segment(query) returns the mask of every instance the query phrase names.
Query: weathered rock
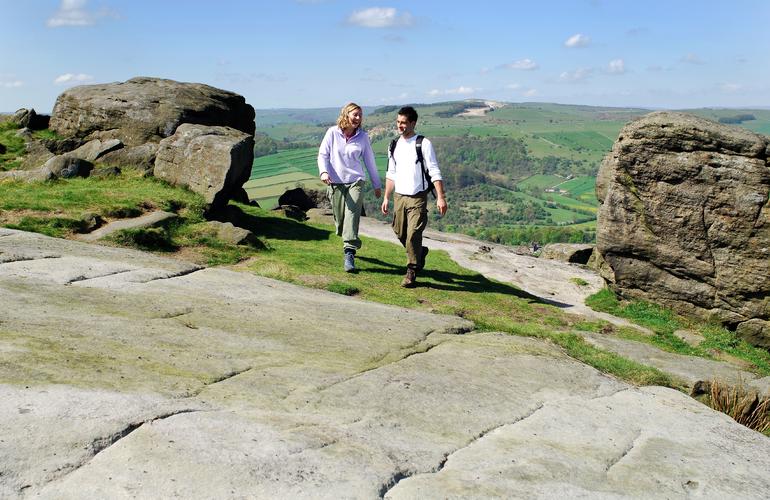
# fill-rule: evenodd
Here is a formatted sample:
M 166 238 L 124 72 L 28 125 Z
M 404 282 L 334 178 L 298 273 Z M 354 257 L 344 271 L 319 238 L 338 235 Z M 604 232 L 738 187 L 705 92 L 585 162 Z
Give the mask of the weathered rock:
M 12 117 L 11 120 L 21 127 L 33 130 L 42 130 L 48 128 L 49 124 L 50 116 L 37 114 L 34 109 L 29 109 L 23 108 L 16 111 Z
M 272 209 L 275 211 L 282 212 L 284 216 L 298 221 L 304 221 L 308 219 L 306 212 L 296 206 L 292 205 L 280 205 Z
M 70 137 L 71 138 L 57 139 L 44 139 L 40 140 L 41 143 L 47 150 L 56 155 L 67 153 L 72 151 L 83 145 L 84 141 L 80 138 Z
M 228 243 L 236 245 L 250 245 L 260 247 L 264 246 L 256 236 L 250 230 L 234 226 L 231 222 L 209 221 L 208 224 L 215 232 L 217 238 Z
M 46 162 L 43 167 L 48 169 L 53 173 L 55 177 L 65 178 L 80 177 L 88 177 L 93 167 L 92 163 L 83 159 L 64 155 L 59 155 L 53 157 Z
M 225 205 L 234 191 L 242 187 L 249 178 L 253 161 L 253 136 L 229 127 L 212 127 L 200 125 L 182 124 L 173 136 L 161 141 L 155 162 L 154 175 L 175 185 L 185 186 L 203 196 L 210 209 L 214 210 Z
M 467 320 L 377 304 L 223 269 L 203 269 L 180 261 L 124 249 L 85 244 L 0 228 L 0 290 L 5 304 L 0 310 L 0 402 L 0 498 L 381 498 L 552 497 L 555 491 L 565 497 L 764 498 L 770 485 L 770 440 L 676 391 L 654 387 L 634 388 L 572 359 L 551 342 L 489 332 L 464 334 L 472 325 Z
M 155 160 L 159 145 L 156 143 L 150 142 L 142 145 L 131 147 L 126 147 L 109 152 L 100 157 L 102 162 L 119 166 L 125 168 L 139 169 L 151 173 L 154 168 Z
M 173 213 L 162 211 L 156 211 L 137 217 L 118 220 L 100 227 L 92 232 L 78 236 L 78 240 L 90 242 L 98 240 L 118 231 L 130 229 L 141 229 L 162 227 L 167 225 L 179 216 Z
M 0 172 L 0 179 L 7 179 L 28 182 L 34 182 L 45 181 L 53 179 L 56 177 L 48 167 L 43 166 L 36 169 L 28 170 L 15 170 Z
M 601 204 L 597 227 L 597 248 L 606 263 L 603 274 L 614 290 L 624 297 L 644 299 L 665 304 L 684 312 L 718 319 L 730 327 L 737 327 L 758 345 L 770 345 L 770 339 L 765 340 L 770 313 L 770 174 L 767 138 L 737 127 L 731 127 L 681 113 L 656 112 L 630 123 L 621 132 L 610 154 L 605 158 L 597 178 L 597 196 Z M 750 326 L 739 327 L 751 319 Z
M 109 153 L 123 148 L 123 144 L 119 139 L 114 139 L 103 141 L 96 139 L 83 145 L 72 151 L 65 154 L 67 157 L 80 158 L 89 162 L 93 162 Z
M 551 243 L 553 244 L 548 244 L 543 247 L 539 256 L 543 258 L 578 264 L 587 264 L 593 252 L 593 245 L 583 244 Z
M 112 166 L 100 166 L 94 168 L 91 172 L 90 176 L 98 178 L 107 178 L 112 177 L 119 176 L 122 172 L 120 167 Z
M 326 190 L 314 189 L 308 189 L 306 192 L 307 195 L 316 208 L 331 209 L 331 203 L 328 198 Z
M 287 190 L 278 198 L 278 206 L 290 205 L 294 206 L 305 212 L 313 208 L 317 208 L 312 199 L 307 195 L 303 189 L 298 187 L 293 189 Z
M 254 109 L 239 95 L 203 84 L 178 82 L 164 79 L 139 77 L 124 82 L 73 87 L 63 92 L 57 99 L 51 119 L 50 128 L 64 137 L 75 136 L 90 139 L 119 139 L 127 146 L 136 146 L 149 142 L 157 142 L 174 134 L 178 126 L 183 123 L 191 123 L 214 126 L 228 126 L 253 135 L 255 130 Z

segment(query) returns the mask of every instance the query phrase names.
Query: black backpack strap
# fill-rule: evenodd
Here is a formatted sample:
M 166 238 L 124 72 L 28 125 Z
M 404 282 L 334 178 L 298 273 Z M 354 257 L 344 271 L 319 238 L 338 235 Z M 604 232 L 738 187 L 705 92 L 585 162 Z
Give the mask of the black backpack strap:
M 425 191 L 429 191 L 436 197 L 434 185 L 433 184 L 429 173 L 425 165 L 424 158 L 422 152 L 422 143 L 425 136 L 417 135 L 415 144 L 417 156 L 417 161 L 420 165 L 423 176 L 423 182 L 426 187 Z
M 390 142 L 389 149 L 390 158 L 393 158 L 395 163 L 394 154 L 394 152 L 397 144 L 398 138 L 397 138 L 395 139 L 394 139 Z

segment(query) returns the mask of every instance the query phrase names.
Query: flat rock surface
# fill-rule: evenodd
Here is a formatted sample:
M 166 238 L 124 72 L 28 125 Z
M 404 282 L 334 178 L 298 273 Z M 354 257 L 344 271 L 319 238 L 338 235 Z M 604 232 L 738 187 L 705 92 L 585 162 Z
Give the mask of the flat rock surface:
M 500 498 L 525 497 L 764 498 L 770 486 L 770 440 L 670 388 L 633 388 L 570 358 L 551 343 L 490 332 L 473 332 L 467 320 L 386 306 L 223 269 L 208 269 L 135 251 L 103 247 L 0 228 L 0 429 L 0 498 Z

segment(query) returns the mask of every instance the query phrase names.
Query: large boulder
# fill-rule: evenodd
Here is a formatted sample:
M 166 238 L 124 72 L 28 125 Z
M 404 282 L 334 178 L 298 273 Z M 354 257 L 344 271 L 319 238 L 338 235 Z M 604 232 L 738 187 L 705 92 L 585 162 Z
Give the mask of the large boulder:
M 249 179 L 253 160 L 254 136 L 229 127 L 216 127 L 188 124 L 181 124 L 173 136 L 161 141 L 155 162 L 154 175 L 175 185 L 185 186 L 203 196 L 210 210 L 216 210 L 224 206 L 234 193 Z
M 625 297 L 645 299 L 665 304 L 684 312 L 720 320 L 756 345 L 770 347 L 770 169 L 768 165 L 768 138 L 743 129 L 724 125 L 683 113 L 655 112 L 632 122 L 622 129 L 611 153 L 605 158 L 597 178 L 597 196 L 601 204 L 598 214 L 597 249 L 603 259 L 602 274 L 616 292 Z
M 34 109 L 21 108 L 15 112 L 11 119 L 14 122 L 22 128 L 28 128 L 32 130 L 40 130 L 48 128 L 50 117 L 49 115 L 40 115 L 36 113 Z
M 135 146 L 150 142 L 157 142 L 172 135 L 180 124 L 187 123 L 216 126 L 228 126 L 253 135 L 255 128 L 253 107 L 246 103 L 244 97 L 234 93 L 198 83 L 183 83 L 165 79 L 138 77 L 122 83 L 115 83 L 79 86 L 66 90 L 57 99 L 50 122 L 50 128 L 65 137 L 74 136 L 87 139 L 119 139 L 127 146 Z

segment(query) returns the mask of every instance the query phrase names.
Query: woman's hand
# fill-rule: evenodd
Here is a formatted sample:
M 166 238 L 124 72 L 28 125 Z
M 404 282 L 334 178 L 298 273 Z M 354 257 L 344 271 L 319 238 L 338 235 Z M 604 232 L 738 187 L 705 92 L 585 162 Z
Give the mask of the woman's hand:
M 381 188 L 375 188 L 374 191 L 375 198 L 379 199 L 381 195 Z

